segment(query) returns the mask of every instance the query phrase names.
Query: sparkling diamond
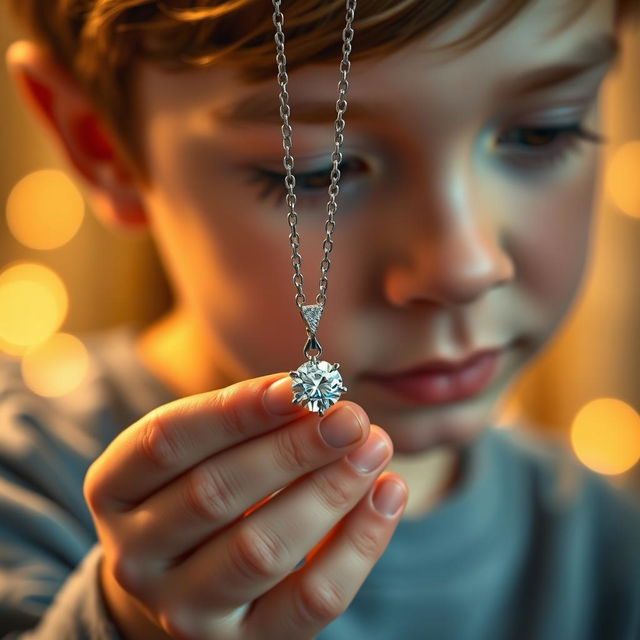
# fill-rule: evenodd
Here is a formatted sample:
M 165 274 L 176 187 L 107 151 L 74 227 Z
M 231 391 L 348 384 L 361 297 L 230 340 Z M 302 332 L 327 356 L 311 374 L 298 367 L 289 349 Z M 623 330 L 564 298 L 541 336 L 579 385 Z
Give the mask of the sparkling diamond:
M 343 382 L 338 369 L 340 365 L 336 363 L 332 365 L 328 362 L 311 360 L 301 365 L 297 370 L 288 372 L 293 380 L 293 386 L 294 396 L 293 403 L 305 406 L 309 411 L 316 412 L 321 416 L 327 409 L 338 401 L 342 392 L 347 391 L 347 388 L 343 386 Z

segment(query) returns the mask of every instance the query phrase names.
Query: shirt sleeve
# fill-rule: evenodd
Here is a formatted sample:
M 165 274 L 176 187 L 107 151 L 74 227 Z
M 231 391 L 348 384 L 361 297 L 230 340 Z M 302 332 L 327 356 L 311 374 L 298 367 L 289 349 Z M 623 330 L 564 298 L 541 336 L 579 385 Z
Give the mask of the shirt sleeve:
M 73 572 L 72 571 L 35 627 L 27 631 L 13 631 L 3 637 L 3 640 L 50 640 L 54 638 L 69 640 L 122 640 L 122 637 L 108 615 L 100 589 L 98 579 L 98 571 L 102 553 L 100 545 L 96 544 Z
M 73 420 L 53 403 L 15 387 L 0 377 L 0 424 L 0 639 L 5 640 L 121 640 L 106 610 L 98 578 L 101 550 L 90 513 L 83 498 L 83 482 L 87 469 L 106 444 L 91 435 L 94 425 L 89 422 Z

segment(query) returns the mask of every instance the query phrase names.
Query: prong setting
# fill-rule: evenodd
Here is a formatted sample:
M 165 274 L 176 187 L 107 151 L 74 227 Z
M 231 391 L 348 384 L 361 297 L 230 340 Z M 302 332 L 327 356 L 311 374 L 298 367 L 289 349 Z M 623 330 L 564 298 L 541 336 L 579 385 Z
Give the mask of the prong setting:
M 338 401 L 342 393 L 348 390 L 343 384 L 342 377 L 338 371 L 339 363 L 332 364 L 328 362 L 311 359 L 303 364 L 296 371 L 288 372 L 293 380 L 293 386 L 294 396 L 293 403 L 305 407 L 312 412 L 316 412 L 322 417 L 327 409 Z

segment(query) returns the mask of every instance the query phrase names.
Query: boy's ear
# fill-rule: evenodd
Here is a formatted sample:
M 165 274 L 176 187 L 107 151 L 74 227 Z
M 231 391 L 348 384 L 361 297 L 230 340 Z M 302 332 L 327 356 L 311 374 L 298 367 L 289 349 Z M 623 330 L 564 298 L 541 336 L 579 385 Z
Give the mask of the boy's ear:
M 88 188 L 93 207 L 98 215 L 108 224 L 127 228 L 131 230 L 140 230 L 149 226 L 139 186 L 113 143 L 114 136 L 104 124 L 98 112 L 77 81 L 41 47 L 31 41 L 17 41 L 8 48 L 6 58 L 8 69 L 23 98 L 60 147 L 64 155 Z

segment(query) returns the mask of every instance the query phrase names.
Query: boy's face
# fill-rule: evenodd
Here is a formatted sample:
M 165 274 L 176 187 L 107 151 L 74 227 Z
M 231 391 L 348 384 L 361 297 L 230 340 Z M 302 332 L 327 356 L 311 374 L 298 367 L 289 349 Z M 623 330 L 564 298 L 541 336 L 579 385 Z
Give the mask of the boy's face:
M 349 399 L 362 405 L 373 421 L 388 430 L 398 452 L 419 451 L 440 442 L 468 440 L 491 421 L 492 408 L 511 380 L 550 338 L 570 306 L 582 278 L 588 246 L 597 163 L 596 146 L 574 136 L 580 122 L 588 130 L 598 129 L 597 92 L 608 66 L 606 61 L 559 83 L 543 83 L 534 69 L 589 65 L 601 39 L 613 35 L 613 1 L 597 0 L 568 27 L 558 30 L 566 2 L 540 0 L 486 42 L 469 51 L 446 56 L 426 50 L 424 40 L 383 59 L 351 63 L 343 161 L 326 306 L 318 336 L 326 360 L 340 363 Z M 283 177 L 276 177 L 271 186 L 261 172 L 284 173 L 274 49 L 274 78 L 260 85 L 246 86 L 227 70 L 211 69 L 174 75 L 146 65 L 141 69 L 139 93 L 142 132 L 153 185 L 143 194 L 159 250 L 203 347 L 195 357 L 210 363 L 215 376 L 208 387 L 278 371 L 289 371 L 304 362 L 305 328 L 296 308 Z M 304 68 L 289 75 L 298 219 L 306 301 L 313 304 L 318 293 L 339 74 L 337 59 L 334 64 Z M 367 379 L 367 375 L 404 369 L 437 358 L 457 360 L 486 347 L 503 347 L 495 376 L 484 390 L 466 399 L 439 405 L 411 404 Z M 274 116 L 266 121 L 230 123 L 222 117 L 231 103 L 247 104 L 258 95 Z M 428 39 L 439 44 L 463 34 L 491 7 L 489 2 Z M 320 123 L 302 121 L 303 104 L 322 102 L 326 119 Z M 356 29 L 352 49 L 359 48 Z

